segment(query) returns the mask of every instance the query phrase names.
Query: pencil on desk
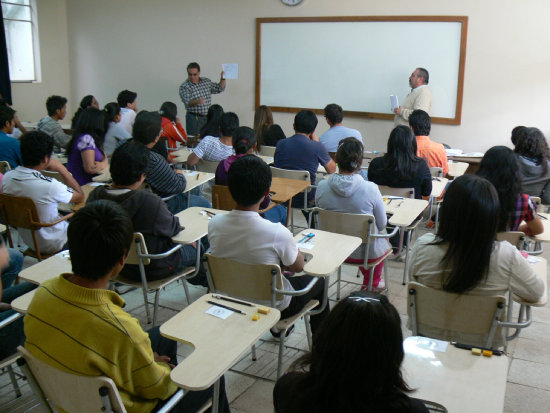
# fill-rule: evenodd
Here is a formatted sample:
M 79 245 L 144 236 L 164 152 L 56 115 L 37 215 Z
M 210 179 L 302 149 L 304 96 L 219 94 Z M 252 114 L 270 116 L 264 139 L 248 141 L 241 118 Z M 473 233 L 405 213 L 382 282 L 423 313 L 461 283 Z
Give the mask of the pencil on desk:
M 200 173 L 197 173 L 196 180 L 199 180 Z
M 246 315 L 246 313 L 238 309 L 233 308 L 216 302 L 208 300 L 207 303 L 223 308 L 240 314 Z

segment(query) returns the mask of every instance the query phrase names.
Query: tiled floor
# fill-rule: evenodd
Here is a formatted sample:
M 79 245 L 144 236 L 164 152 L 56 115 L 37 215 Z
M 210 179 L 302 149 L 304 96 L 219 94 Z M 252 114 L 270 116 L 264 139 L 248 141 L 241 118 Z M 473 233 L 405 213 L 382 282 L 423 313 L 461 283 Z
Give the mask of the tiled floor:
M 509 345 L 510 366 L 505 401 L 505 412 L 538 412 L 549 411 L 550 401 L 550 304 L 546 307 L 533 309 L 533 324 L 522 333 L 519 338 Z M 276 374 L 278 346 L 267 333 L 264 337 L 265 341 L 257 346 L 257 362 L 252 362 L 249 353 L 226 374 L 226 386 L 233 413 L 260 413 L 273 411 L 272 400 L 273 382 L 250 377 L 236 372 L 240 371 L 250 374 L 258 374 L 267 379 L 273 379 Z M 400 262 L 388 261 L 390 299 L 401 314 L 404 334 L 409 337 L 410 333 L 406 327 L 406 287 L 401 284 L 404 263 Z M 7 373 L 0 376 L 0 412 L 26 412 L 33 405 L 30 389 L 27 384 L 22 384 L 23 397 L 16 401 Z M 178 310 L 185 307 L 184 290 L 180 284 L 169 287 L 161 293 L 161 304 Z M 124 295 L 130 312 L 139 318 L 144 328 L 149 328 L 146 324 L 141 291 L 134 291 Z M 304 323 L 300 321 L 288 339 L 288 345 L 302 349 L 307 348 Z M 284 361 L 286 367 L 300 355 L 300 351 L 293 349 L 286 349 Z M 356 281 L 355 267 L 344 266 L 343 274 L 344 279 Z M 159 324 L 174 315 L 175 311 L 163 307 L 159 312 Z M 190 291 L 194 298 L 204 293 L 204 289 L 191 286 Z M 180 344 L 178 354 L 181 359 L 191 350 Z M 342 292 L 342 297 L 354 290 L 353 286 L 345 286 Z M 335 286 L 329 292 L 335 298 Z M 549 247 L 544 257 L 550 259 Z M 35 407 L 32 412 L 43 411 L 39 407 Z

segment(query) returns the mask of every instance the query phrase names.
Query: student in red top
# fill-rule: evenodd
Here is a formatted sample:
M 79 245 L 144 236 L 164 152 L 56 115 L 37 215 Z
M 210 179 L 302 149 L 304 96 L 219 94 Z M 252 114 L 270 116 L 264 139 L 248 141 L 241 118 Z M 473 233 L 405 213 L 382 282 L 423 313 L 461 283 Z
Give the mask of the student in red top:
M 409 124 L 416 137 L 417 147 L 417 156 L 424 159 L 427 163 L 429 167 L 442 167 L 444 176 L 448 174 L 449 169 L 445 147 L 442 144 L 434 142 L 429 138 L 431 127 L 431 118 L 424 110 L 414 110 L 409 117 Z
M 187 142 L 187 135 L 177 115 L 177 106 L 172 102 L 167 101 L 162 104 L 159 113 L 162 117 L 161 122 L 162 129 L 161 138 L 166 138 L 168 143 L 168 148 L 177 148 L 179 142 L 185 146 Z

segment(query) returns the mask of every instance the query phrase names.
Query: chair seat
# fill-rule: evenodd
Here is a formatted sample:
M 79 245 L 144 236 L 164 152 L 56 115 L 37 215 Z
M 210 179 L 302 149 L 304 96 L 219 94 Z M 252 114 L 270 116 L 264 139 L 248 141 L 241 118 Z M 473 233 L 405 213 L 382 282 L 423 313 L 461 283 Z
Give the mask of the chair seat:
M 285 330 L 297 322 L 297 321 L 311 310 L 319 305 L 319 300 L 310 300 L 299 313 L 285 319 L 281 320 L 276 324 L 276 328 L 280 330 Z
M 193 273 L 195 270 L 195 266 L 191 267 L 186 267 L 182 273 L 175 275 L 171 275 L 162 279 L 147 281 L 148 290 L 152 291 L 161 289 L 178 279 L 182 278 L 189 274 Z M 113 281 L 134 286 L 138 288 L 142 288 L 142 284 L 141 280 L 135 280 L 124 276 L 119 274 Z
M 392 254 L 392 250 L 391 249 L 387 251 L 383 254 L 383 255 L 377 258 L 376 261 L 375 261 L 368 263 L 367 267 L 368 268 L 366 269 L 375 267 L 378 265 L 383 261 L 389 256 Z

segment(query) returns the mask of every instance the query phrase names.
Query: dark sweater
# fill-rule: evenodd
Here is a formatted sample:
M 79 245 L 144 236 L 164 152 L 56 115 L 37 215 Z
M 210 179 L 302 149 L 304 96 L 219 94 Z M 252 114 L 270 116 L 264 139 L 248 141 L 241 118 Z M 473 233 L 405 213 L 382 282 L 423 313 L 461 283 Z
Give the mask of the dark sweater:
M 413 170 L 411 175 L 405 179 L 398 177 L 395 171 L 391 171 L 387 169 L 387 155 L 373 159 L 369 165 L 368 170 L 368 180 L 377 184 L 397 188 L 414 188 L 415 192 L 415 198 L 420 200 L 422 196 L 430 196 L 432 189 L 432 177 L 428 166 L 425 160 L 421 159 L 413 164 Z

